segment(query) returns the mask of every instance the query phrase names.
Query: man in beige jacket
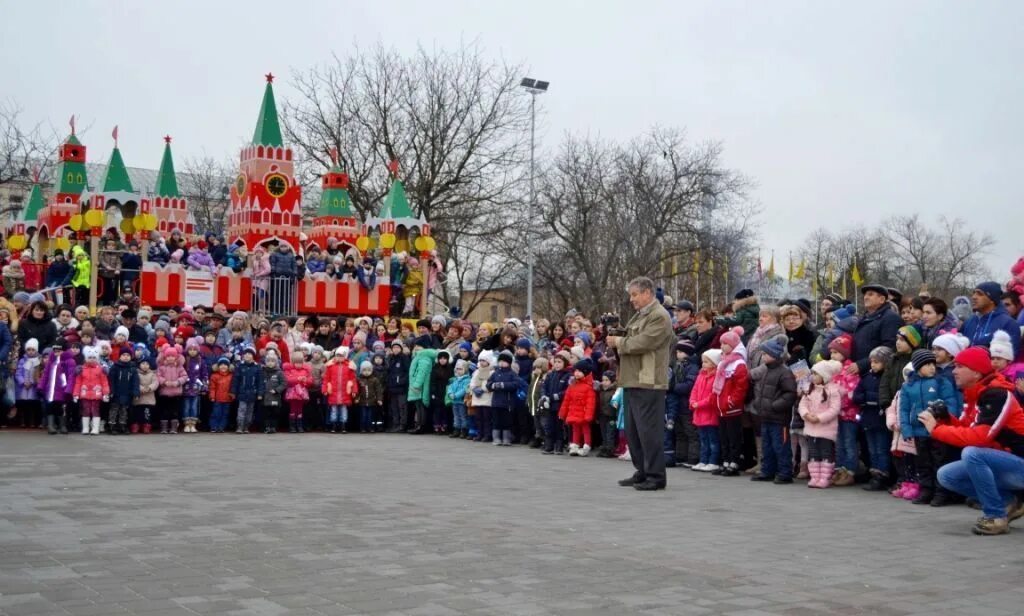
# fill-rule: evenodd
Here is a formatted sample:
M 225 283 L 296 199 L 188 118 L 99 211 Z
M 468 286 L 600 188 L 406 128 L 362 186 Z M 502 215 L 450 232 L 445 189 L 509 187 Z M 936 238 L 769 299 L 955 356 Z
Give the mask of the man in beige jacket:
M 670 350 L 676 341 L 668 311 L 656 300 L 653 281 L 645 277 L 637 277 L 627 285 L 631 304 L 637 312 L 626 325 L 626 336 L 609 336 L 607 345 L 616 349 L 619 359 L 618 381 L 624 392 L 626 434 L 630 453 L 636 471 L 632 477 L 619 481 L 619 485 L 645 491 L 664 489 L 666 485 L 665 460 L 662 449 L 663 445 L 665 418 L 665 397 L 668 386 Z

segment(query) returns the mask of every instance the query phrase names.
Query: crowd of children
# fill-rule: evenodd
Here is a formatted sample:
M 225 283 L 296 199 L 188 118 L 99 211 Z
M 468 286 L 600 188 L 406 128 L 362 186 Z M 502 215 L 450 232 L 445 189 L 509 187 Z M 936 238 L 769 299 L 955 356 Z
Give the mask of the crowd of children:
M 616 356 L 605 344 L 605 328 L 575 313 L 558 322 L 473 323 L 441 316 L 421 320 L 295 317 L 273 320 L 217 307 L 177 307 L 160 314 L 129 300 L 101 308 L 96 317 L 67 305 L 53 306 L 38 295 L 0 301 L 0 354 L 9 357 L 6 424 L 58 433 L 160 434 L 289 431 L 430 433 L 502 446 L 526 444 L 548 455 L 630 457 L 625 445 L 623 396 L 616 384 Z M 886 491 L 919 504 L 946 505 L 963 500 L 937 482 L 939 468 L 960 457 L 957 449 L 934 439 L 919 417 L 925 411 L 960 416 L 966 403 L 953 378 L 954 359 L 970 346 L 986 346 L 992 370 L 1017 399 L 1024 396 L 1024 369 L 1020 348 L 1020 297 L 984 282 L 976 291 L 976 314 L 961 323 L 939 298 L 888 298 L 860 315 L 843 299 L 831 295 L 822 302 L 821 327 L 815 327 L 810 302 L 803 300 L 762 307 L 747 289 L 719 315 L 686 302 L 665 305 L 673 312 L 676 334 L 666 395 L 665 448 L 666 464 L 728 477 L 750 472 L 752 480 L 788 484 L 799 478 L 815 489 L 862 483 L 865 490 Z

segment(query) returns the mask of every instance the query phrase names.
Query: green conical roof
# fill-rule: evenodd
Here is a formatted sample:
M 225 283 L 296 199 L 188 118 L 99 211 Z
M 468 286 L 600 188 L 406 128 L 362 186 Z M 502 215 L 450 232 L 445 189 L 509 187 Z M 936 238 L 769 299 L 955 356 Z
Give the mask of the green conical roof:
M 118 147 L 114 147 L 107 168 L 102 190 L 104 192 L 113 192 L 117 191 L 134 192 L 129 176 Z
M 157 177 L 155 189 L 156 196 L 163 197 L 180 197 L 170 145 L 170 139 L 168 136 L 165 140 L 165 146 L 161 163 Z
M 272 85 L 272 76 L 268 75 L 265 91 L 253 139 L 251 144 L 280 147 L 283 143 Z
M 323 187 L 320 206 L 317 213 L 317 217 L 345 217 L 350 218 L 355 216 L 351 206 L 351 199 L 346 187 L 338 186 Z M 340 167 L 336 165 L 329 170 L 329 175 L 334 176 L 339 176 L 344 173 Z
M 396 178 L 392 182 L 390 190 L 384 201 L 380 216 L 381 219 L 416 218 L 407 199 L 402 182 Z
M 44 203 L 41 186 L 36 182 L 33 186 L 26 206 L 22 212 L 21 217 L 21 221 L 32 222 L 37 220 L 39 211 L 44 207 Z
M 88 181 L 85 164 L 81 162 L 67 161 L 61 160 L 58 164 L 56 168 L 54 177 L 55 181 L 55 192 L 59 194 L 81 194 L 88 185 Z M 65 141 L 66 144 L 81 146 L 80 142 L 72 132 Z

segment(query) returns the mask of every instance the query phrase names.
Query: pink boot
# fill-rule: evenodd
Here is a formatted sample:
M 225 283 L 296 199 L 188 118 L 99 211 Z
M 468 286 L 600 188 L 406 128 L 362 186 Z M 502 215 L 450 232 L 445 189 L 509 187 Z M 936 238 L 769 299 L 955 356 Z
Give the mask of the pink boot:
M 902 498 L 911 501 L 915 499 L 920 495 L 921 491 L 920 485 L 915 482 L 908 482 L 909 486 L 904 492 Z
M 832 478 L 835 468 L 835 464 L 831 462 L 820 462 L 819 470 L 820 476 L 818 487 L 824 489 L 830 487 Z
M 820 470 L 821 462 L 815 461 L 809 461 L 807 466 L 808 470 L 809 478 L 807 485 L 808 488 L 819 488 L 818 484 L 820 475 Z
M 898 498 L 903 498 L 903 494 L 910 485 L 906 482 L 901 482 L 896 489 L 891 492 L 891 496 Z

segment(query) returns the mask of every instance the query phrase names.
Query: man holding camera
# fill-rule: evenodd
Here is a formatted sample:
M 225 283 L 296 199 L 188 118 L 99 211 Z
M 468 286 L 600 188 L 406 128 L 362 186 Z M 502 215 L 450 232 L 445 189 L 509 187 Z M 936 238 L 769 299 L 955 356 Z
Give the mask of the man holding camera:
M 959 419 L 941 407 L 920 413 L 918 417 L 933 439 L 952 446 L 964 448 L 960 460 L 941 467 L 938 472 L 938 481 L 943 487 L 979 501 L 984 514 L 971 530 L 977 535 L 996 535 L 1009 533 L 1009 522 L 1024 516 L 1024 502 L 1019 494 L 1024 490 L 1024 414 L 1013 393 L 1014 385 L 993 369 L 988 351 L 980 347 L 971 347 L 955 355 L 954 380 L 964 396 L 965 408 Z
M 619 485 L 643 491 L 660 490 L 666 488 L 665 459 L 662 449 L 665 418 L 665 393 L 668 387 L 670 350 L 676 341 L 668 311 L 656 300 L 653 280 L 638 276 L 627 285 L 631 304 L 637 312 L 626 325 L 625 336 L 608 336 L 607 345 L 616 349 L 619 359 L 619 384 L 623 387 L 624 395 L 626 433 L 630 454 L 636 471 L 632 477 L 620 481 Z

